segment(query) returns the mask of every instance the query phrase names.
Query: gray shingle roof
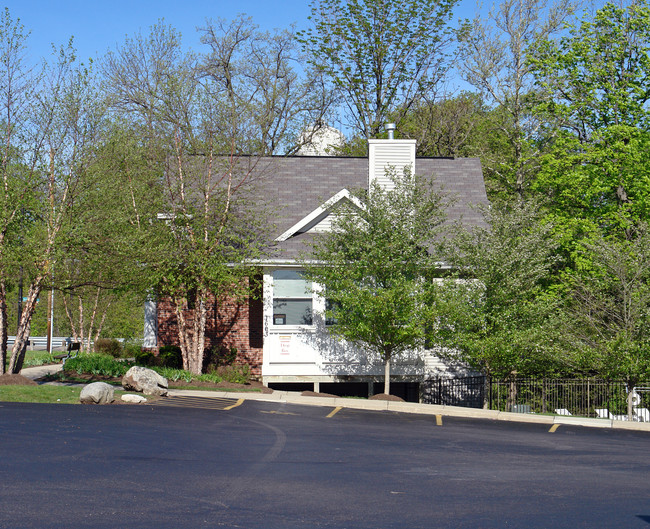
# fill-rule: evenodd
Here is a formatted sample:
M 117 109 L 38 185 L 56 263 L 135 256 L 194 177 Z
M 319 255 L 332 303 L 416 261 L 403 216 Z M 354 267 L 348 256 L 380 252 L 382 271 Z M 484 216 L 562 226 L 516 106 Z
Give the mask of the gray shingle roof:
M 275 224 L 273 238 L 279 236 L 320 206 L 328 199 L 343 189 L 368 188 L 368 158 L 344 157 L 297 156 L 293 157 L 270 157 L 259 160 L 257 172 L 261 174 L 255 193 L 260 193 L 266 203 L 274 208 L 273 220 Z M 487 203 L 487 199 L 480 161 L 476 158 L 456 159 L 416 158 L 416 172 L 425 177 L 434 178 L 436 183 L 453 202 L 448 211 L 448 221 L 461 221 L 465 224 L 482 224 L 481 214 L 470 206 Z M 301 250 L 305 249 L 304 242 L 312 238 L 309 234 L 302 234 L 278 244 L 274 257 L 288 260 L 297 257 Z

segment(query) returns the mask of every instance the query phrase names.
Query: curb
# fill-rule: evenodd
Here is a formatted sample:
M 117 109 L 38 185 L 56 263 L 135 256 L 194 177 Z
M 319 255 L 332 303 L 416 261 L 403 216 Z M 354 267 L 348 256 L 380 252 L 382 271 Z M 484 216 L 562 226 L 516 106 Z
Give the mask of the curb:
M 344 398 L 302 396 L 299 392 L 278 391 L 268 394 L 255 394 L 240 392 L 224 392 L 193 390 L 169 390 L 169 396 L 188 396 L 210 398 L 223 398 L 249 400 L 337 408 L 335 407 L 372 411 L 389 411 L 401 413 L 464 418 L 551 425 L 564 425 L 634 431 L 650 432 L 650 423 L 621 421 L 610 419 L 589 418 L 585 417 L 526 414 L 450 406 L 378 400 L 350 399 Z M 61 369 L 60 365 L 24 368 L 20 373 L 29 378 L 37 378 L 49 372 L 55 372 Z
M 253 394 L 233 392 L 209 392 L 197 390 L 169 390 L 169 396 L 192 396 L 197 397 L 238 399 L 335 408 L 337 407 L 370 411 L 387 411 L 425 415 L 464 418 L 547 425 L 551 426 L 555 424 L 587 427 L 617 429 L 632 431 L 645 431 L 650 432 L 650 423 L 615 421 L 611 419 L 604 419 L 515 413 L 492 410 L 403 402 L 372 400 L 362 400 L 342 398 L 301 396 L 299 392 L 275 391 L 271 394 Z

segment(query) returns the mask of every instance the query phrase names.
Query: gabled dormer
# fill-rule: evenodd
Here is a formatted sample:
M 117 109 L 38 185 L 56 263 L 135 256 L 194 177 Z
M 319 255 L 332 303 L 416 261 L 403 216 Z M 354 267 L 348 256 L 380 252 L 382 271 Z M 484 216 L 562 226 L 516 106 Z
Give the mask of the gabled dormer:
M 334 195 L 320 206 L 311 212 L 274 240 L 277 242 L 282 242 L 296 235 L 308 232 L 315 233 L 319 233 L 330 231 L 333 217 L 336 213 L 336 209 L 340 206 L 343 201 L 347 201 L 351 202 L 361 209 L 363 206 L 356 197 L 351 194 L 349 190 L 343 189 Z

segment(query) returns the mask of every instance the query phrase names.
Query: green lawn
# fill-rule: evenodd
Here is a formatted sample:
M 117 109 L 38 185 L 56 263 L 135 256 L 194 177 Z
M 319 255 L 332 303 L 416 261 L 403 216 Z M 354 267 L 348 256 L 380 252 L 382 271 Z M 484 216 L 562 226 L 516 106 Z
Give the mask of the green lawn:
M 45 364 L 60 363 L 60 360 L 53 359 L 51 355 L 47 351 L 37 350 L 33 351 L 27 350 L 25 354 L 24 367 L 30 367 L 43 365 Z M 7 360 L 5 364 L 5 369 L 8 369 L 11 352 L 12 351 L 8 350 L 7 355 Z M 53 355 L 61 354 L 62 353 L 54 351 Z
M 0 388 L 0 401 L 11 402 L 57 403 L 74 404 L 78 404 L 81 387 L 59 386 L 44 386 L 2 385 Z
M 56 386 L 44 385 L 34 386 L 12 385 L 2 385 L 0 388 L 0 401 L 9 402 L 51 403 L 72 404 L 79 404 L 79 397 L 82 387 L 80 386 Z M 125 391 L 115 391 L 115 400 L 119 400 Z

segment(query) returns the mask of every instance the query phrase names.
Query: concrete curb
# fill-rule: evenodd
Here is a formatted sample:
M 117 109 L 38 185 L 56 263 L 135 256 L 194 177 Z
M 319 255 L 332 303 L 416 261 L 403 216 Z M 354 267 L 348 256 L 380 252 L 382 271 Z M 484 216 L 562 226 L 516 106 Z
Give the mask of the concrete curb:
M 470 408 L 402 402 L 324 397 L 301 396 L 298 392 L 275 391 L 271 394 L 257 394 L 230 392 L 220 392 L 189 390 L 169 390 L 169 396 L 187 396 L 238 399 L 303 405 L 376 411 L 387 411 L 447 417 L 453 417 L 548 425 L 551 426 L 555 424 L 602 428 L 610 428 L 650 432 L 650 423 L 619 421 L 607 419 L 514 413 Z
M 553 424 L 650 432 L 650 423 L 633 422 L 571 416 L 559 416 L 515 413 L 460 407 L 390 401 L 309 396 L 302 396 L 299 392 L 277 391 L 269 394 L 238 392 L 225 392 L 171 389 L 168 396 L 190 396 L 194 397 L 238 399 L 303 405 L 376 411 L 387 411 L 427 415 L 441 415 L 441 416 L 549 425 Z M 34 379 L 61 370 L 60 365 L 25 368 L 20 372 L 23 376 Z

